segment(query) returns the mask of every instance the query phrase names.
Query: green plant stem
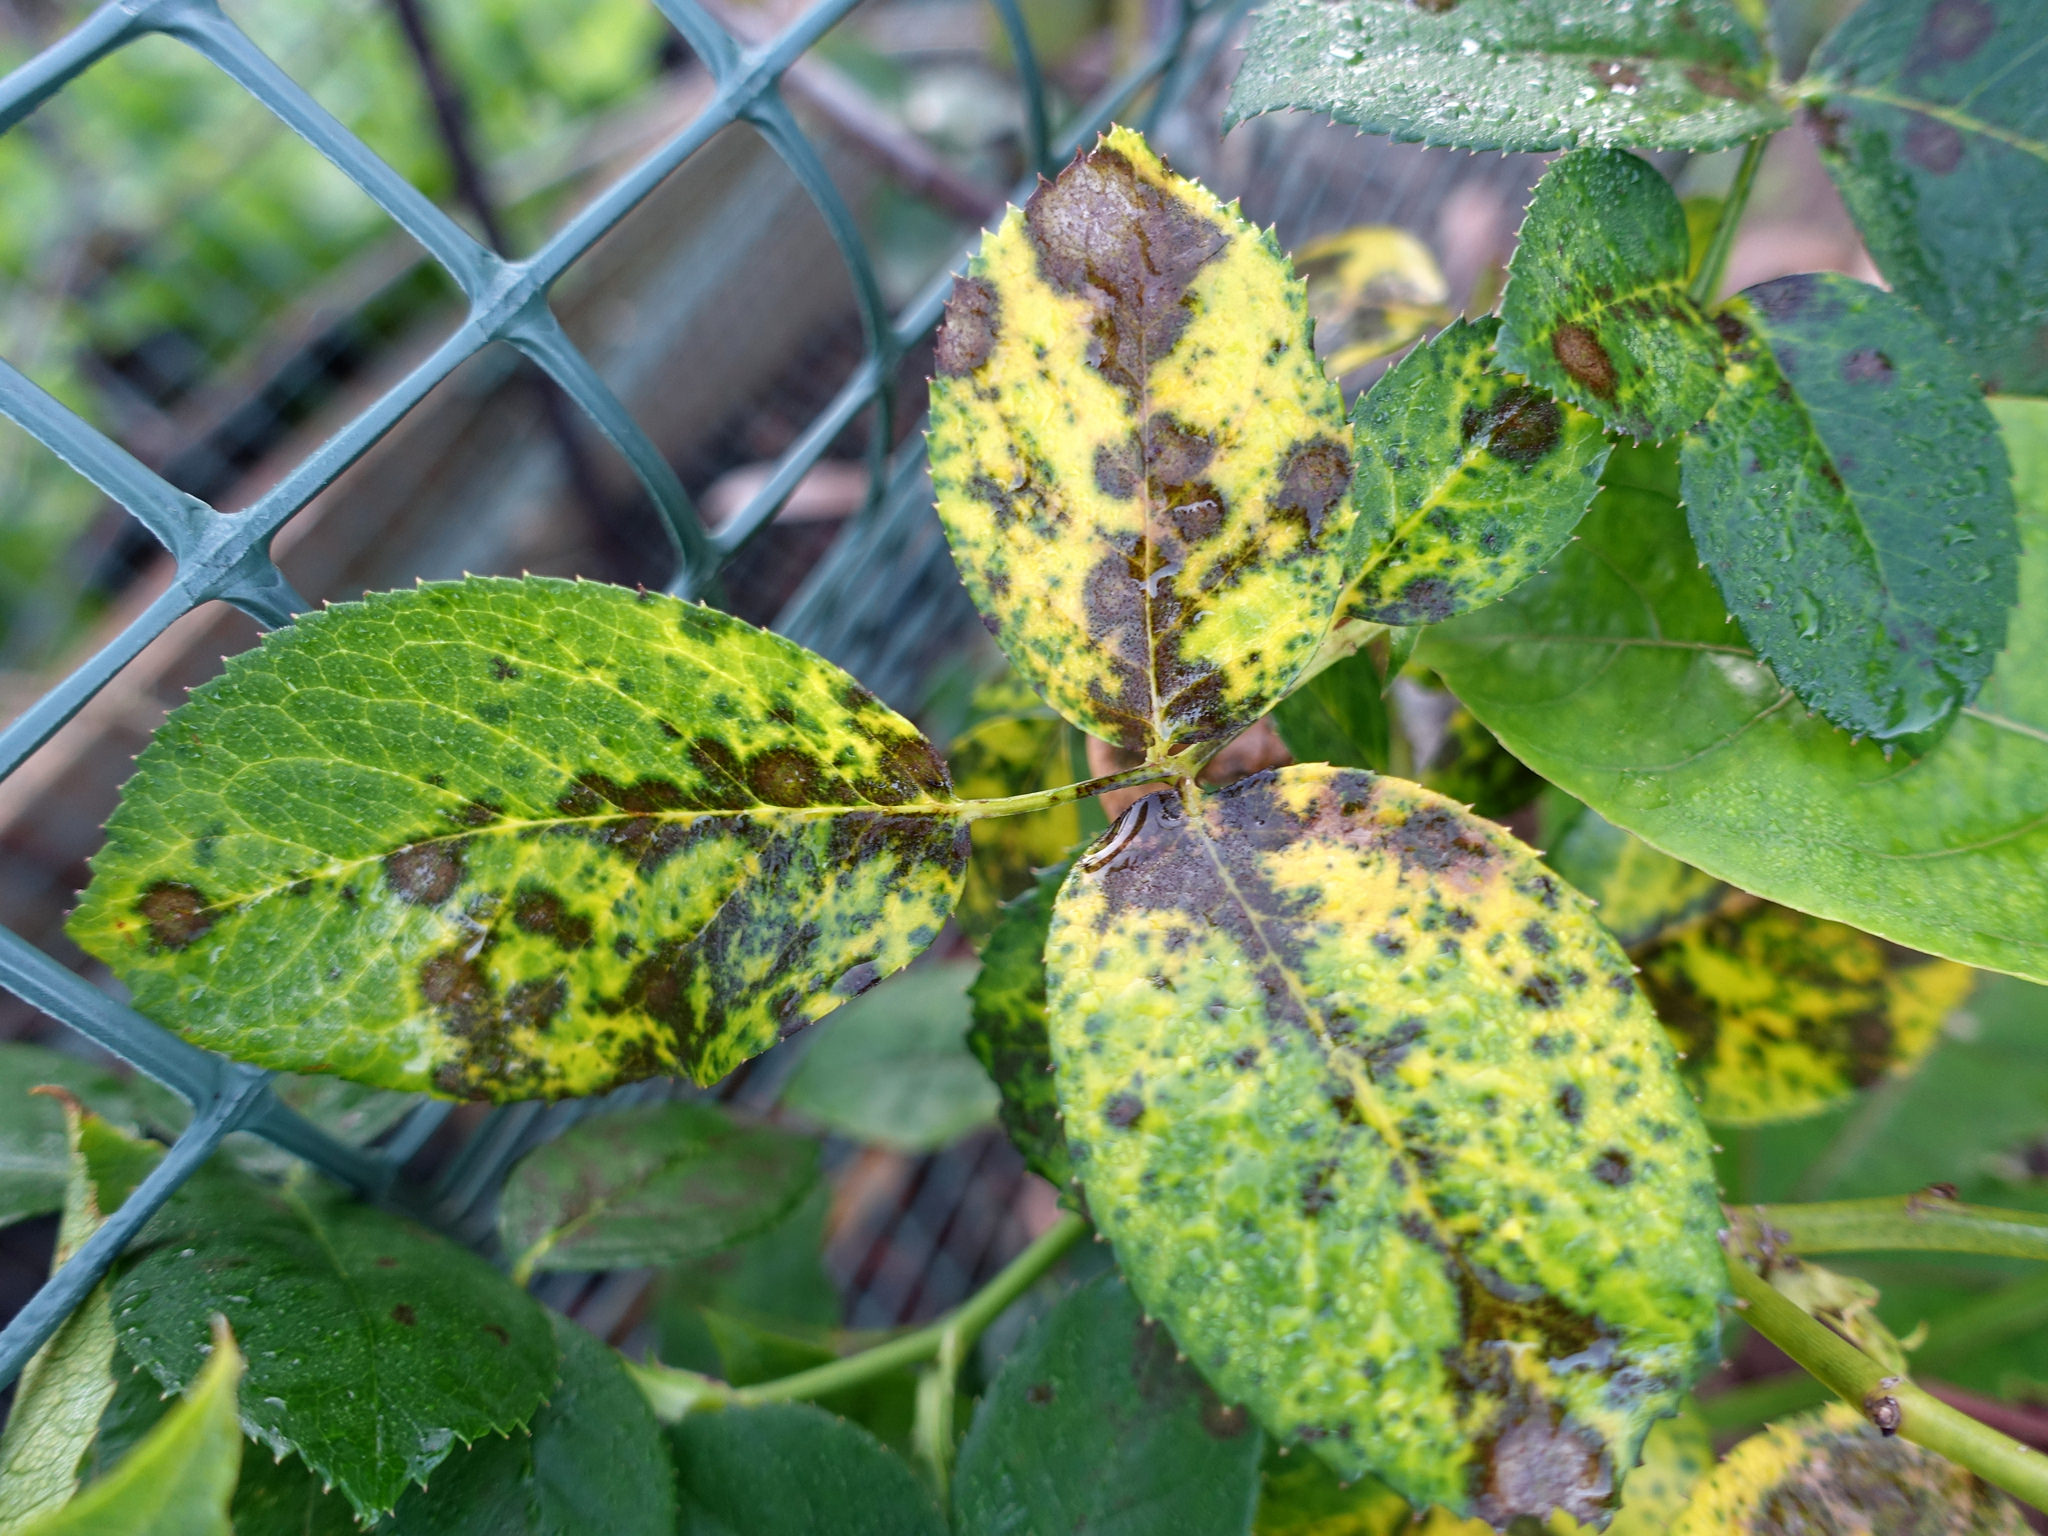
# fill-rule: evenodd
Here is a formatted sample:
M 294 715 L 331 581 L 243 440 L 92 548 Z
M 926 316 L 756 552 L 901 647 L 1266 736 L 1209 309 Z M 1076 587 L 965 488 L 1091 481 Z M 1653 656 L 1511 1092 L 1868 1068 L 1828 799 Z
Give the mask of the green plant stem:
M 1189 776 L 1194 770 L 1177 757 L 1165 763 L 1144 764 L 1112 774 L 1061 787 L 998 798 L 959 801 L 967 820 L 972 821 L 1011 816 L 1049 809 L 1094 796 L 1107 791 Z
M 926 1360 L 946 1360 L 949 1350 L 956 1365 L 979 1335 L 1090 1230 L 1085 1218 L 1066 1213 L 983 1288 L 954 1311 L 928 1325 L 849 1356 L 786 1377 L 738 1388 L 706 1375 L 660 1364 L 627 1362 L 628 1369 L 662 1420 L 673 1422 L 694 1411 L 818 1398 Z
M 1712 303 L 1718 293 L 1738 228 L 1770 138 L 1765 134 L 1747 142 L 1732 185 L 1724 201 L 1709 245 L 1691 285 L 1689 295 L 1694 303 L 1703 308 Z
M 1747 1248 L 1768 1255 L 1775 1247 L 1801 1254 L 1883 1250 L 1938 1251 L 2048 1260 L 2048 1216 L 1964 1204 L 1935 1193 L 1820 1203 L 1757 1206 L 1731 1213 Z
M 1746 1321 L 1832 1391 L 1884 1428 L 1943 1456 L 2038 1509 L 2048 1509 L 2048 1458 L 1936 1399 L 1905 1377 L 1888 1374 L 1884 1367 L 1820 1323 L 1772 1287 L 1739 1254 L 1729 1254 L 1728 1269 Z

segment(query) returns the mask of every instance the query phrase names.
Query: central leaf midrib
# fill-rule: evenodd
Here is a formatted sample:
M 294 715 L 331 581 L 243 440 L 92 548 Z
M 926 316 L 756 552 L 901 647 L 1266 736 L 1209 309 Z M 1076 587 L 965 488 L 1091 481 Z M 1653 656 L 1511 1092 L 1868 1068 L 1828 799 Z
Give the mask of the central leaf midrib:
M 1320 1009 L 1314 1005 L 1274 942 L 1269 938 L 1260 917 L 1241 892 L 1207 827 L 1206 817 L 1198 810 L 1187 820 L 1224 887 L 1245 917 L 1267 958 L 1286 979 L 1288 989 L 1308 1019 L 1331 1064 L 1340 1066 L 1354 1091 L 1353 1104 L 1387 1146 L 1389 1155 L 1406 1174 L 1400 1182 L 1406 1204 L 1424 1216 L 1449 1253 L 1457 1246 L 1425 1192 L 1421 1171 L 1407 1153 L 1398 1127 L 1371 1078 L 1345 1049 L 1332 1040 Z
M 913 801 L 891 806 L 865 802 L 851 806 L 718 808 L 634 812 L 618 810 L 599 816 L 518 819 L 500 818 L 484 825 L 395 843 L 385 850 L 345 858 L 272 885 L 208 901 L 211 910 L 242 906 L 281 894 L 306 880 L 339 878 L 380 863 L 401 850 L 465 843 L 487 837 L 605 826 L 633 822 L 677 823 L 722 818 L 796 822 L 854 815 L 897 815 L 954 821 L 962 816 L 962 802 Z

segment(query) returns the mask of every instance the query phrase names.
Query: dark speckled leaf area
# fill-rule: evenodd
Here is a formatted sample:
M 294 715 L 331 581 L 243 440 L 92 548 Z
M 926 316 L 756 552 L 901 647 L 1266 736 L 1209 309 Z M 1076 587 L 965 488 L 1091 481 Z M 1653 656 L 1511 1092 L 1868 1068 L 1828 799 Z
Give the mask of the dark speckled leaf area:
M 140 1007 L 195 1041 L 267 1067 L 335 1073 L 378 1086 L 496 1100 L 588 1094 L 637 1078 L 678 1073 L 707 1084 L 905 964 L 937 934 L 958 893 L 969 837 L 942 763 L 917 730 L 821 657 L 715 610 L 599 584 L 480 578 L 388 594 L 307 616 L 194 693 L 141 756 L 70 932 L 130 986 Z
M 1475 149 L 1541 150 L 1599 145 L 1713 150 L 1783 125 L 1786 116 L 1768 95 L 1761 43 L 1733 0 L 1275 0 L 1264 7 L 1232 94 L 1226 124 L 1283 108 L 1308 110 L 1394 138 Z
M 1491 349 L 1500 322 L 1458 322 L 1405 358 L 1358 400 L 1353 413 L 1355 441 L 1378 468 L 1362 478 L 1359 543 L 1369 548 L 1346 596 L 1346 614 L 1392 625 L 1434 624 L 1494 600 L 1535 573 L 1564 543 L 1594 497 L 1609 448 L 1596 419 L 1491 366 Z
M 1894 1532 L 1916 1536 L 2021 1536 L 2031 1528 L 2017 1503 L 1957 1465 L 1900 1437 L 1886 1437 L 1845 1403 L 1781 1422 L 1741 1442 L 1707 1475 L 1672 1529 L 1672 1536 L 1804 1536 L 1810 1532 Z
M 1808 707 L 1853 733 L 1887 741 L 1941 727 L 1975 697 L 2005 642 L 2008 612 L 2016 599 L 2019 544 L 2007 457 L 1995 420 L 1966 370 L 1923 318 L 1890 293 L 1836 274 L 1816 273 L 1778 279 L 1738 294 L 1717 317 L 1730 346 L 1725 391 L 1683 452 L 1683 494 L 1696 544 L 1750 643 Z
M 1645 161 L 1621 150 L 1588 150 L 1564 156 L 1544 173 L 1523 224 L 1501 303 L 1502 328 L 1496 347 L 1497 363 L 1597 415 L 1608 427 L 1640 439 L 1665 439 L 1687 430 L 1715 404 L 1723 359 L 1721 339 L 1687 294 L 1691 242 L 1684 210 L 1665 178 Z
M 1116 128 L 1003 220 L 957 282 L 939 338 L 929 446 L 938 509 L 968 590 L 1017 669 L 1069 720 L 1090 733 L 1158 760 L 1235 734 L 1281 697 L 1320 645 L 1340 590 L 1354 521 L 1352 452 L 1341 395 L 1315 358 L 1306 293 L 1275 243 L 1198 185 L 1174 175 L 1136 133 Z
M 1051 1038 L 1071 1153 L 1094 1216 L 1148 1312 L 1162 1319 L 1226 1401 L 1242 1401 L 1282 1440 L 1311 1447 L 1342 1475 L 1376 1474 L 1417 1505 L 1439 1503 L 1505 1525 L 1520 1515 L 1604 1516 L 1652 1421 L 1670 1411 L 1713 1350 L 1722 1272 L 1708 1140 L 1626 958 L 1579 898 L 1503 830 L 1416 786 L 1347 769 L 1296 767 L 1247 779 L 1190 805 L 1171 792 L 1144 799 L 1076 867 L 1061 892 L 1048 945 Z
M 1824 44 L 1814 64 L 1818 101 L 1808 114 L 1823 156 L 1878 266 L 1892 287 L 1925 312 L 1966 355 L 1989 389 L 2018 394 L 2048 394 L 2048 93 L 2041 80 L 2048 63 L 2048 23 L 2037 0 L 1865 0 Z

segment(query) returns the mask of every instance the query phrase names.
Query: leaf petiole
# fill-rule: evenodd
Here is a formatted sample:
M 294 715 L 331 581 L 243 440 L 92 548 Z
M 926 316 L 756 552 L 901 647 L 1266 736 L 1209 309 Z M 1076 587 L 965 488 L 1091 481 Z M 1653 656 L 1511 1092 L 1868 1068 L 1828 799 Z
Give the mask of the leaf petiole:
M 1757 1206 L 1729 1212 L 1743 1247 L 1765 1256 L 1780 1248 L 1806 1254 L 1878 1250 L 1938 1251 L 2048 1260 L 2048 1215 L 1968 1205 L 1935 1190 L 1911 1195 L 1819 1203 Z
M 625 1364 L 660 1419 L 672 1423 L 692 1412 L 818 1398 L 902 1368 L 929 1360 L 960 1362 L 977 1337 L 1090 1230 L 1086 1219 L 1068 1212 L 1059 1219 L 976 1294 L 943 1318 L 850 1356 L 778 1379 L 738 1388 L 703 1374 L 651 1362 Z
M 1160 763 L 1147 763 L 1115 773 L 1052 789 L 1035 791 L 1007 797 L 959 801 L 960 812 L 966 820 L 974 821 L 1019 815 L 1053 808 L 1097 795 L 1107 791 L 1170 780 L 1189 775 L 1193 770 L 1180 756 Z
M 1730 1252 L 1727 1267 L 1747 1322 L 1828 1388 L 1870 1418 L 1887 1434 L 1895 1433 L 1950 1460 L 2038 1509 L 2048 1509 L 2048 1458 L 1946 1404 L 1902 1376 L 1889 1374 L 1881 1364 L 1836 1334 L 1776 1290 L 1737 1253 Z
M 1709 244 L 1690 286 L 1689 298 L 1703 310 L 1714 302 L 1724 274 L 1737 229 L 1741 221 L 1770 137 L 1767 133 L 1748 141 L 1729 192 L 1723 203 Z

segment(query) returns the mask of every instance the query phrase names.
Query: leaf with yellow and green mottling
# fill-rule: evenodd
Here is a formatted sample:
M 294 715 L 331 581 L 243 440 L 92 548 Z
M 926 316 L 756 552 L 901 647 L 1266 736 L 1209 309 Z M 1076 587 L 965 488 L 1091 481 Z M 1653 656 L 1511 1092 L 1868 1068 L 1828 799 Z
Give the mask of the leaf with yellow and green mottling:
M 1756 1124 L 1814 1113 L 1886 1077 L 1910 1074 L 1937 1041 L 1945 1017 L 1968 996 L 1975 978 L 1969 967 L 1904 951 L 1860 930 L 1765 902 L 1692 926 L 1641 957 L 1643 984 L 1667 1029 L 1686 1056 L 1685 1070 L 1708 1120 L 1730 1124 Z
M 1429 248 L 1411 232 L 1395 226 L 1359 226 L 1317 239 L 1294 255 L 1296 270 L 1307 284 L 1316 345 L 1330 371 L 1340 378 L 1369 362 L 1400 350 L 1429 329 L 1449 322 L 1448 283 Z
M 965 583 L 1014 664 L 1064 717 L 1092 734 L 1158 761 L 1232 736 L 1282 696 L 1322 643 L 1343 578 L 1353 529 L 1352 460 L 1341 395 L 1314 355 L 1306 294 L 1274 241 L 1200 186 L 1174 175 L 1135 132 L 1117 128 L 1004 218 L 956 285 L 938 341 L 929 445 L 937 505 Z
M 1556 1509 L 1597 1520 L 1655 1418 L 1671 1410 L 1713 1349 L 1724 1270 L 1714 1235 L 1720 1220 L 1706 1135 L 1624 955 L 1577 897 L 1507 834 L 1419 787 L 1354 771 L 1297 765 L 1188 802 L 1172 791 L 1143 799 L 1067 876 L 1047 941 L 1051 1041 L 1070 1150 L 1093 1214 L 1137 1293 L 1228 1400 L 1243 1400 L 1278 1437 L 1313 1449 L 1345 1476 L 1373 1473 L 1416 1504 L 1439 1503 L 1500 1523 Z
M 1720 336 L 1688 295 L 1690 239 L 1685 212 L 1663 176 L 1646 161 L 1619 149 L 1599 149 L 1570 153 L 1552 164 L 1539 183 L 1519 237 L 1500 307 L 1502 327 L 1495 351 L 1499 366 L 1556 392 L 1633 438 L 1665 439 L 1689 429 L 1715 404 L 1724 359 Z
M 1280 1455 L 1279 1448 L 1269 1446 L 1262 1466 L 1260 1494 L 1252 1536 L 1404 1536 L 1411 1528 L 1411 1509 L 1407 1502 L 1375 1477 L 1343 1482 L 1321 1459 L 1311 1455 Z
M 1555 872 L 1596 903 L 1599 920 L 1631 951 L 1657 940 L 1676 927 L 1706 916 L 1728 899 L 1733 888 L 1639 840 L 1563 792 L 1552 790 L 1543 795 L 1540 810 L 1546 861 Z
M 837 668 L 792 643 L 708 608 L 598 584 L 481 578 L 374 596 L 303 618 L 193 694 L 141 756 L 70 932 L 117 973 L 145 1011 L 197 1042 L 265 1066 L 332 1073 L 377 1086 L 500 1099 L 589 1094 L 634 1078 L 680 1073 L 707 1084 L 911 960 L 940 930 L 958 889 L 969 837 L 942 763 L 918 731 Z
M 1595 496 L 1610 448 L 1596 419 L 1491 366 L 1491 350 L 1501 322 L 1490 318 L 1453 325 L 1403 359 L 1354 404 L 1352 422 L 1358 452 L 1375 460 L 1374 473 L 1361 475 L 1359 543 L 1369 551 L 1350 575 L 1344 613 L 1392 625 L 1433 624 L 1491 602 L 1534 574 L 1561 548 Z
M 1897 1437 L 1886 1437 L 1846 1404 L 1835 1404 L 1776 1425 L 1738 1444 L 1702 1482 L 1690 1504 L 1671 1529 L 1673 1536 L 1801 1536 L 1808 1532 L 1911 1532 L 1915 1536 L 2024 1536 L 2029 1528 L 2018 1504 L 1948 1459 Z
M 970 702 L 970 722 L 947 752 L 956 793 L 965 798 L 1001 798 L 1068 785 L 1088 776 L 1081 736 L 1014 673 L 1007 673 L 977 689 Z M 1083 838 L 1101 830 L 1101 814 L 1091 799 L 1015 816 L 992 817 L 974 822 L 971 832 L 973 850 L 955 919 L 972 942 L 984 942 L 998 921 L 1001 905 L 1033 885 L 1035 871 L 1060 862 Z
M 1064 862 L 1042 873 L 1033 888 L 1009 903 L 983 952 L 981 969 L 969 990 L 972 1018 L 967 1042 L 1000 1091 L 999 1119 L 1030 1168 L 1066 1195 L 1073 1179 L 1054 1082 L 1046 1019 L 1047 997 L 1045 946 L 1057 893 L 1069 866 Z

